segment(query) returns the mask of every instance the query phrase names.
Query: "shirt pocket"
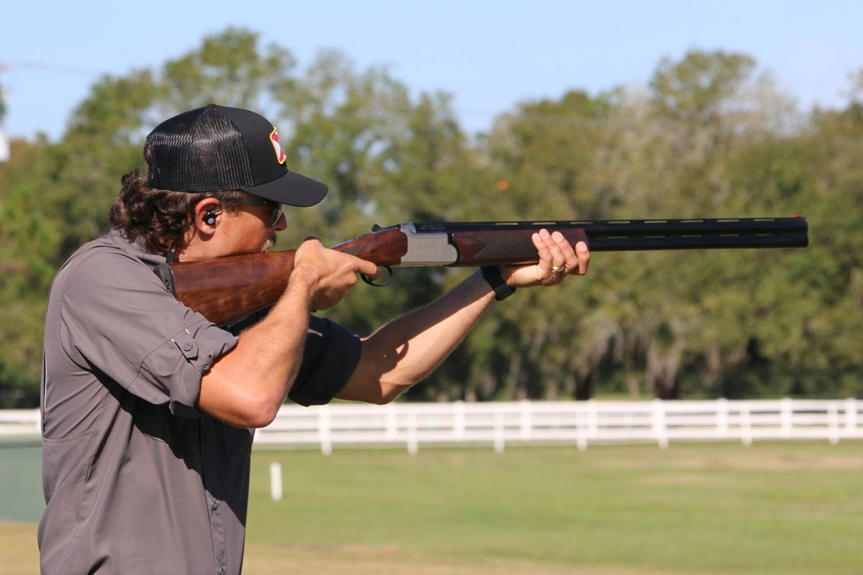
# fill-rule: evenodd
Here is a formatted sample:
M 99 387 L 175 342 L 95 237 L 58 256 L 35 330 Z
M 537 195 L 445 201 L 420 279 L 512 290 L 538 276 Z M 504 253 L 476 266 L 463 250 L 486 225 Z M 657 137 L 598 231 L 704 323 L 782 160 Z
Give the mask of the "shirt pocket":
M 55 496 L 62 497 L 64 502 L 62 507 L 70 511 L 69 502 L 77 501 L 75 520 L 79 520 L 84 511 L 83 506 L 84 489 L 89 479 L 96 447 L 97 429 L 93 429 L 81 434 L 65 438 L 43 438 L 43 468 L 42 472 L 43 488 L 46 502 L 50 502 Z

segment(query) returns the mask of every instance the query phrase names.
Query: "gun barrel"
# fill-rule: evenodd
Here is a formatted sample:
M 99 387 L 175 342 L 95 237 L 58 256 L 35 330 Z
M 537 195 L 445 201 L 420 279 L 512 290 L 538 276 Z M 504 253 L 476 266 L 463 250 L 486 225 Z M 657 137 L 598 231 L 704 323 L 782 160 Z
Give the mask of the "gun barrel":
M 799 248 L 808 246 L 808 222 L 804 218 L 688 219 L 586 221 L 502 222 L 415 223 L 409 224 L 417 237 L 449 236 L 450 242 L 459 248 L 455 263 L 442 265 L 466 266 L 494 264 L 527 263 L 536 259 L 536 252 L 530 240 L 531 231 L 540 229 L 559 230 L 572 245 L 581 240 L 586 240 L 592 252 L 715 249 L 772 248 Z
M 417 233 L 485 231 L 486 232 L 511 230 L 583 228 L 590 239 L 605 237 L 659 237 L 680 236 L 792 234 L 806 235 L 808 228 L 807 220 L 801 217 L 779 218 L 656 219 L 650 220 L 591 220 L 545 221 L 482 222 L 430 223 L 413 223 Z
M 690 236 L 684 235 L 654 236 L 604 237 L 591 238 L 589 242 L 591 251 L 598 252 L 709 249 L 781 248 L 803 248 L 808 246 L 808 237 L 806 233 L 790 233 L 788 234 L 755 234 Z

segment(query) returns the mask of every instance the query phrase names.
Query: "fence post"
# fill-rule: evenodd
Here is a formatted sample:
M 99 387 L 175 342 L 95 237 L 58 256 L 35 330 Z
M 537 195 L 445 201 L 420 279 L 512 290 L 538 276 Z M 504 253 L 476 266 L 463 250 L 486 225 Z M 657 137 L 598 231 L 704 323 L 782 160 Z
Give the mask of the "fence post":
M 329 405 L 326 404 L 319 407 L 319 433 L 321 445 L 321 450 L 323 455 L 327 456 L 332 453 L 332 444 L 330 422 L 330 416 Z
M 793 436 L 793 409 L 792 400 L 786 397 L 781 400 L 781 434 L 783 439 L 791 439 Z
M 652 400 L 652 419 L 654 435 L 660 448 L 665 449 L 668 447 L 668 442 L 666 424 L 663 401 L 659 397 Z
M 453 415 L 454 419 L 453 432 L 455 441 L 460 442 L 464 440 L 465 432 L 465 405 L 463 401 L 459 400 L 453 404 L 454 413 Z
M 576 440 L 579 451 L 586 451 L 588 444 L 588 435 L 589 431 L 588 414 L 584 407 L 588 407 L 575 403 L 575 410 Z
M 410 412 L 407 417 L 408 453 L 415 456 L 418 451 L 418 434 L 416 414 L 412 412 Z
M 530 441 L 532 437 L 532 413 L 531 408 L 532 402 L 528 400 L 523 400 L 520 404 L 520 434 L 523 441 Z
M 724 439 L 728 437 L 728 401 L 724 398 L 720 398 L 716 400 L 716 417 L 717 427 L 716 432 L 718 437 Z
M 276 462 L 272 462 L 270 466 L 271 492 L 271 497 L 273 501 L 281 501 L 283 494 L 282 469 L 280 464 Z
M 747 447 L 751 446 L 753 439 L 752 434 L 750 409 L 748 402 L 741 405 L 740 415 L 741 435 L 742 444 Z
M 587 400 L 588 418 L 588 439 L 596 439 L 599 427 L 598 404 L 594 399 Z
M 504 424 L 504 415 L 502 411 L 495 411 L 494 416 L 494 446 L 495 452 L 499 454 L 504 452 L 505 448 L 505 439 L 504 435 L 505 431 Z
M 831 445 L 836 445 L 839 441 L 839 423 L 838 406 L 836 402 L 832 401 L 828 403 L 827 413 L 828 425 L 828 440 Z
M 856 398 L 847 398 L 845 401 L 845 435 L 849 437 L 855 437 L 857 430 L 857 413 Z

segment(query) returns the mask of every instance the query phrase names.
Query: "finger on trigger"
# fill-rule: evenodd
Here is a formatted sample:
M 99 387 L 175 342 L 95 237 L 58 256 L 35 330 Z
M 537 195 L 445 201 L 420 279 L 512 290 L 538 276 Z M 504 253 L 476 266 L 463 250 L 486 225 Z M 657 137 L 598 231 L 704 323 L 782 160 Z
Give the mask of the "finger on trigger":
M 373 279 L 377 278 L 379 274 L 379 269 L 376 263 L 361 258 L 357 258 L 358 265 L 357 267 L 357 271 Z
M 360 273 L 364 276 L 372 280 L 376 280 L 380 275 L 380 268 L 376 267 L 375 268 L 374 272 L 369 273 L 367 272 L 358 272 Z

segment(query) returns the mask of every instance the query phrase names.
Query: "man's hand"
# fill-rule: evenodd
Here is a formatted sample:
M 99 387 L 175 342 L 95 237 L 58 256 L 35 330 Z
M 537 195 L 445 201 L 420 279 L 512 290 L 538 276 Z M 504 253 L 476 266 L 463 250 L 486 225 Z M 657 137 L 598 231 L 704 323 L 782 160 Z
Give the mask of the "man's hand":
M 590 258 L 590 254 L 586 243 L 582 241 L 578 242 L 575 250 L 559 232 L 550 233 L 544 229 L 532 235 L 532 240 L 539 256 L 539 262 L 533 265 L 501 267 L 501 272 L 507 284 L 514 288 L 535 286 L 539 285 L 548 286 L 559 284 L 569 274 L 584 275 L 587 271 Z
M 377 277 L 378 269 L 374 263 L 334 250 L 325 248 L 317 238 L 307 238 L 296 251 L 294 262 L 294 271 L 291 276 L 291 281 L 307 281 L 310 295 L 310 306 L 312 310 L 322 310 L 337 305 L 357 281 L 357 273 L 362 273 L 371 278 Z

